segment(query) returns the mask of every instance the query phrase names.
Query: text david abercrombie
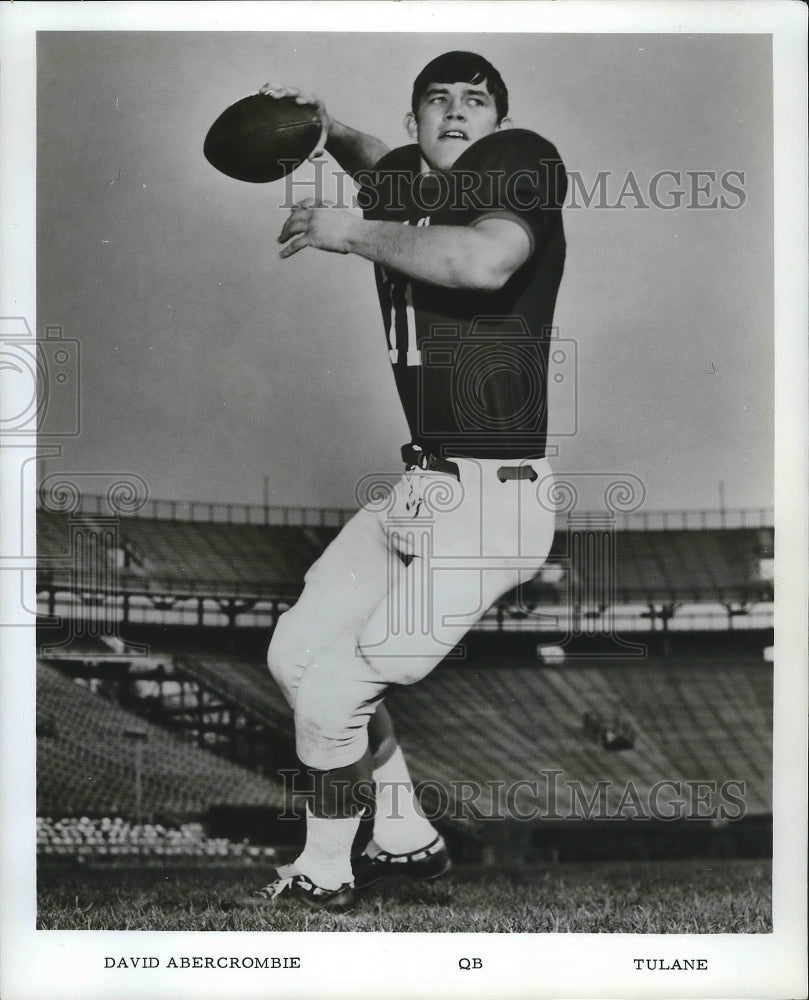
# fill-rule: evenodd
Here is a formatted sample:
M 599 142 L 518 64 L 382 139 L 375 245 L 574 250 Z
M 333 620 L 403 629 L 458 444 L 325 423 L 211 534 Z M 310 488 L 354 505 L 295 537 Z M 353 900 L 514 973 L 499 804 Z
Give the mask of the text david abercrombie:
M 256 956 L 172 956 L 162 963 L 158 956 L 105 956 L 104 961 L 104 969 L 155 969 L 159 968 L 174 969 L 300 969 L 301 961 L 299 956 L 275 957 L 271 956 L 260 957 Z

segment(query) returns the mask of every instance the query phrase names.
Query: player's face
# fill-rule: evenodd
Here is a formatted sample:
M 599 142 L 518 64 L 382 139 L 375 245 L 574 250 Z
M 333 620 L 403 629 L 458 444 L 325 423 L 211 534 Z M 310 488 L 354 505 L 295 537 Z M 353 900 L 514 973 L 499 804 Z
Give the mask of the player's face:
M 447 170 L 472 143 L 502 127 L 504 123 L 499 123 L 494 97 L 490 94 L 485 82 L 479 84 L 463 83 L 437 83 L 429 85 L 425 91 L 415 114 L 409 113 L 406 119 L 406 125 L 411 138 L 417 142 L 424 160 L 433 170 Z

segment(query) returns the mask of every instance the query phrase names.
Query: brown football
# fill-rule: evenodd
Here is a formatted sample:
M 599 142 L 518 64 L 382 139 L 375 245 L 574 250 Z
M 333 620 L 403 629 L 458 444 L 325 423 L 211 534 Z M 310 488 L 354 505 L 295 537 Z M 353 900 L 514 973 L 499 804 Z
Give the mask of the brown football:
M 321 133 L 322 122 L 312 105 L 297 104 L 293 97 L 275 98 L 257 93 L 242 99 L 225 110 L 212 125 L 205 139 L 203 150 L 205 157 L 218 170 L 232 178 L 253 183 L 265 183 L 284 177 L 304 161 L 315 147 Z

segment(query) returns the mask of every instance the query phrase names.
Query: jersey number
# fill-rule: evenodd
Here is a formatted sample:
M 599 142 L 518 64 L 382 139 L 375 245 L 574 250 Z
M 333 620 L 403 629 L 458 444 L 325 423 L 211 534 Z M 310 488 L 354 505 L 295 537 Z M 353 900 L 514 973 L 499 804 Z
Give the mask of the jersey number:
M 407 366 L 421 366 L 421 353 L 417 345 L 416 322 L 411 283 L 394 272 L 390 272 L 387 268 L 382 268 L 383 278 L 383 285 L 389 305 L 386 318 L 386 328 L 391 364 L 398 364 L 400 356 L 404 358 Z M 416 225 L 422 227 L 429 225 L 429 216 L 418 220 Z

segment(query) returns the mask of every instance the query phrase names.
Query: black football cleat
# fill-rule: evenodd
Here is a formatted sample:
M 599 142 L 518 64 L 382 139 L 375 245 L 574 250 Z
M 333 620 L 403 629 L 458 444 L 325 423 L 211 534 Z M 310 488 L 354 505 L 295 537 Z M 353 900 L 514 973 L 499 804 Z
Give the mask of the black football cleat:
M 261 908 L 272 907 L 286 901 L 297 901 L 312 909 L 334 912 L 344 912 L 351 909 L 355 903 L 355 898 L 352 883 L 346 883 L 335 889 L 326 889 L 319 886 L 306 876 L 297 872 L 290 865 L 277 869 L 277 878 L 269 884 L 250 893 L 228 899 L 223 902 L 224 909 L 246 908 Z
M 403 878 L 414 883 L 430 883 L 448 874 L 452 866 L 443 838 L 438 836 L 430 844 L 418 850 L 402 854 L 391 854 L 383 850 L 372 839 L 361 854 L 352 859 L 355 890 L 362 891 L 386 878 Z

